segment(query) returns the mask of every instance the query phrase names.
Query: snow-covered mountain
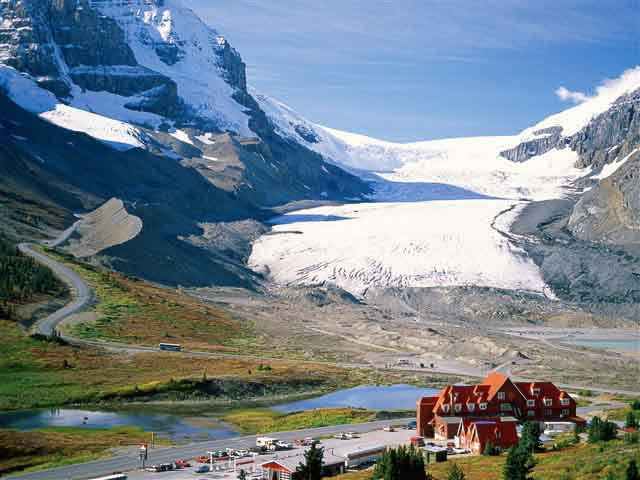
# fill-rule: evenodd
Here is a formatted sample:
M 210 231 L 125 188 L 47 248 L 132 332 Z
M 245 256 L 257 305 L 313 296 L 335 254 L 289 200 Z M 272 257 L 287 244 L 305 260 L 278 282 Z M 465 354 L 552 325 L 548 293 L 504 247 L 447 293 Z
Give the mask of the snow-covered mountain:
M 316 125 L 299 116 L 287 106 L 265 96 L 256 96 L 262 107 L 273 120 L 279 133 L 303 143 L 338 164 L 354 170 L 374 181 L 374 199 L 383 204 L 317 208 L 289 214 L 274 220 L 274 229 L 283 235 L 262 237 L 254 246 L 250 264 L 269 275 L 278 283 L 292 285 L 336 284 L 360 296 L 373 288 L 424 287 L 470 285 L 539 292 L 554 296 L 547 283 L 549 274 L 534 263 L 510 232 L 511 225 L 528 202 L 575 197 L 594 183 L 611 175 L 637 151 L 630 149 L 640 142 L 638 126 L 630 121 L 638 105 L 627 96 L 640 88 L 640 66 L 599 87 L 596 94 L 581 104 L 552 116 L 514 136 L 446 139 L 402 144 L 384 141 Z M 598 161 L 594 163 L 594 142 L 599 143 L 596 148 Z M 600 118 L 615 114 L 613 121 Z
M 250 240 L 263 228 L 259 221 L 269 215 L 272 207 L 293 201 L 361 198 L 371 190 L 366 182 L 331 163 L 302 144 L 279 136 L 247 88 L 245 66 L 238 52 L 224 38 L 178 0 L 12 0 L 0 2 L 0 99 L 5 109 L 0 113 L 1 167 L 6 174 L 0 181 L 8 198 L 31 198 L 44 193 L 43 210 L 48 202 L 68 214 L 93 209 L 115 196 L 144 223 L 136 238 L 100 254 L 116 258 L 109 263 L 130 272 L 165 282 L 246 284 L 247 277 L 255 277 L 244 265 Z M 52 234 L 45 221 L 34 229 L 15 215 L 6 217 L 7 229 Z M 48 144 L 44 132 L 56 136 Z M 65 137 L 68 144 L 56 145 Z
M 585 102 L 552 116 L 513 136 L 461 138 L 405 143 L 389 142 L 317 125 L 280 102 L 248 87 L 243 60 L 229 42 L 178 0 L 9 0 L 0 2 L 0 138 L 0 196 L 37 199 L 44 212 L 50 204 L 65 215 L 95 208 L 114 196 L 142 223 L 134 239 L 100 253 L 115 267 L 165 283 L 251 285 L 257 278 L 247 264 L 279 284 L 336 284 L 359 295 L 373 288 L 471 285 L 537 292 L 550 296 L 574 289 L 576 277 L 587 286 L 606 282 L 604 275 L 585 281 L 583 257 L 564 267 L 569 254 L 544 264 L 554 251 L 532 253 L 512 225 L 534 203 L 564 199 L 571 205 L 551 220 L 564 219 L 557 231 L 574 236 L 557 242 L 593 241 L 601 231 L 609 242 L 636 242 L 637 190 L 633 186 L 639 153 L 640 66 L 604 83 Z M 279 235 L 260 236 L 275 206 L 302 200 L 333 200 L 352 204 L 292 212 L 271 222 Z M 20 215 L 4 217 L 0 219 L 13 230 L 50 235 L 63 219 L 27 226 Z M 635 289 L 636 276 L 631 266 L 620 287 Z

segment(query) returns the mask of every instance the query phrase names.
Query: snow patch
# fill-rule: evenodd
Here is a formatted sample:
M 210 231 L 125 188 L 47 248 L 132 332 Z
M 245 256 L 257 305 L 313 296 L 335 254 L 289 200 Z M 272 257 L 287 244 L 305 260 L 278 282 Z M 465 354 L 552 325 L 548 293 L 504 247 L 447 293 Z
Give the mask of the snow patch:
M 615 161 L 611 163 L 605 164 L 597 174 L 591 177 L 598 180 L 602 180 L 607 178 L 614 174 L 615 172 L 627 162 L 632 155 L 640 151 L 640 148 L 636 148 L 627 155 L 621 159 L 619 158 Z
M 26 110 L 36 114 L 43 119 L 51 123 L 70 130 L 85 133 L 116 149 L 123 151 L 138 147 L 144 149 L 144 135 L 137 129 L 129 124 L 69 105 L 61 104 L 52 93 L 41 88 L 29 76 L 21 74 L 11 67 L 0 65 L 0 88 L 5 91 L 11 100 Z

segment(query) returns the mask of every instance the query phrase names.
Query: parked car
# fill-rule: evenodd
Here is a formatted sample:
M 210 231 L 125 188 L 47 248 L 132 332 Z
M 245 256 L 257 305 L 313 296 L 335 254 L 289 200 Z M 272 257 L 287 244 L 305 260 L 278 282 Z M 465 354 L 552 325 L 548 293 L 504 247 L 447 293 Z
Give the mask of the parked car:
M 183 468 L 187 468 L 191 466 L 190 462 L 189 462 L 186 460 L 176 460 L 174 463 L 176 468 L 180 469 Z
M 197 467 L 196 466 L 195 473 L 205 473 L 210 471 L 210 467 L 206 465 L 201 465 Z
M 463 454 L 470 453 L 470 450 L 463 448 L 454 448 L 453 451 L 457 454 Z
M 275 442 L 276 451 L 277 450 L 288 450 L 293 448 L 293 446 L 291 443 L 279 440 L 280 441 Z
M 199 463 L 209 463 L 210 461 L 210 457 L 208 456 L 203 456 L 205 455 L 197 457 L 194 460 Z
M 351 432 L 347 432 L 346 435 L 348 439 L 355 439 L 359 438 L 358 434 L 356 432 L 350 431 Z
M 416 429 L 417 427 L 417 422 L 415 421 L 410 421 L 405 425 L 405 429 L 410 430 Z
M 387 426 L 383 428 L 383 431 L 388 432 L 395 432 L 395 428 L 392 426 Z
M 348 439 L 346 434 L 344 433 L 339 433 L 334 435 L 334 438 L 342 440 L 344 440 Z

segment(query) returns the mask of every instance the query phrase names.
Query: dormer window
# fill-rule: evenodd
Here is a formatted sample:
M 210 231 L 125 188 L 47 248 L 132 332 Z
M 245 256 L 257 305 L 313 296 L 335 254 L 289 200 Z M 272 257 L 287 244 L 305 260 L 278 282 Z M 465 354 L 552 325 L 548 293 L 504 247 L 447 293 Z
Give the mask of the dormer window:
M 454 408 L 455 412 L 460 412 L 462 409 L 462 404 L 458 403 L 456 403 L 455 405 L 454 403 Z
M 498 400 L 505 400 L 506 396 L 505 392 L 498 392 L 497 396 Z
M 469 412 L 473 412 L 475 409 L 475 404 L 471 403 L 468 403 L 467 405 L 467 409 Z
M 543 398 L 544 406 L 552 406 L 552 399 L 550 398 Z
M 485 402 L 483 402 L 479 404 L 480 411 L 481 410 L 486 410 L 487 408 L 487 403 Z
M 567 398 L 562 398 L 561 401 L 561 405 L 564 406 L 568 406 L 570 404 L 570 400 Z
M 540 393 L 540 388 L 532 388 L 532 391 L 533 395 L 539 395 Z
M 535 399 L 527 399 L 527 407 L 535 407 Z
M 443 406 L 442 404 L 442 410 L 444 413 L 448 413 L 450 408 L 448 404 L 444 404 Z

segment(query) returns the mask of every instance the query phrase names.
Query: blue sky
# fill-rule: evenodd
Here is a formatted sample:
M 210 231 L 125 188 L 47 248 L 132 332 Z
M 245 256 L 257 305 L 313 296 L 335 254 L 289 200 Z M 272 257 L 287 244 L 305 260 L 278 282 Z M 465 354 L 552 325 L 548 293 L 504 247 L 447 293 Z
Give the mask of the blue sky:
M 603 79 L 615 77 L 640 62 L 640 0 L 250 0 L 182 0 L 234 44 L 247 64 L 250 85 L 287 104 L 312 121 L 332 127 L 396 142 L 460 136 L 512 134 L 572 104 L 570 99 L 562 101 L 554 92 L 560 87 L 589 94 Z

